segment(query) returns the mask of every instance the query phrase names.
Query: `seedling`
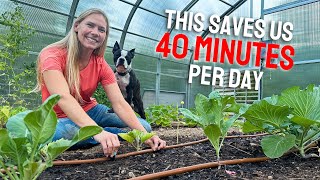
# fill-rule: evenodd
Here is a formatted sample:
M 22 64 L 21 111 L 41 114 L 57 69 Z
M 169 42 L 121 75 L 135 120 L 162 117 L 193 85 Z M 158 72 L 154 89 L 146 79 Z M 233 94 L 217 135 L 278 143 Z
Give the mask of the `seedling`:
M 141 131 L 135 129 L 126 133 L 119 133 L 118 135 L 123 139 L 130 143 L 136 150 L 137 151 L 141 150 L 142 144 L 147 140 L 156 134 L 154 133 L 149 133 Z
M 220 161 L 220 150 L 223 143 L 225 137 L 229 129 L 238 117 L 244 112 L 246 107 L 236 103 L 234 97 L 228 96 L 220 96 L 218 92 L 214 91 L 209 94 L 209 97 L 199 94 L 196 96 L 195 103 L 196 112 L 194 113 L 187 109 L 181 108 L 180 112 L 185 116 L 192 119 L 200 124 L 206 135 L 209 139 L 216 151 L 217 160 Z M 225 114 L 229 112 L 233 112 L 233 116 L 230 117 Z
M 60 154 L 78 142 L 88 138 L 102 131 L 102 128 L 97 126 L 89 126 L 81 128 L 72 140 L 61 139 L 52 143 L 52 139 L 56 129 L 57 119 L 55 112 L 53 111 L 53 107 L 59 100 L 59 95 L 51 95 L 37 110 L 31 111 L 25 111 L 11 117 L 6 125 L 8 129 L 0 129 L 0 168 L 4 168 L 7 174 L 0 174 L 3 180 L 9 178 L 13 180 L 24 179 L 32 180 L 37 178 L 46 168 L 53 166 L 52 161 Z
M 180 119 L 184 117 L 181 115 L 180 116 L 178 112 L 177 116 L 176 121 L 177 119 L 177 128 L 176 133 L 177 133 L 176 138 L 176 142 L 178 145 L 179 141 L 179 131 Z M 181 101 L 180 103 L 183 108 L 184 102 L 185 101 Z M 178 109 L 178 104 L 177 106 L 177 111 Z
M 289 88 L 283 91 L 280 96 L 273 96 L 262 100 L 252 105 L 243 116 L 246 118 L 243 129 L 244 132 L 249 132 L 266 131 L 272 135 L 262 138 L 261 145 L 265 155 L 271 158 L 276 158 L 280 157 L 291 149 L 293 148 L 298 150 L 303 157 L 312 157 L 305 153 L 309 146 L 320 139 L 320 88 L 310 84 L 305 90 L 300 90 L 297 86 Z

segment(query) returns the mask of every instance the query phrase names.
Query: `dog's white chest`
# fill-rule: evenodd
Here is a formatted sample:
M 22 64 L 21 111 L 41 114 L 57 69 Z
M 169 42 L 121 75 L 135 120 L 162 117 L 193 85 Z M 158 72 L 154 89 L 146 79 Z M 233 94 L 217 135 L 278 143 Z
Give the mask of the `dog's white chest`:
M 127 75 L 121 76 L 118 74 L 116 74 L 117 82 L 120 89 L 124 97 L 128 96 L 127 95 L 126 91 L 126 87 L 129 85 L 130 81 L 130 75 L 129 73 L 125 74 Z

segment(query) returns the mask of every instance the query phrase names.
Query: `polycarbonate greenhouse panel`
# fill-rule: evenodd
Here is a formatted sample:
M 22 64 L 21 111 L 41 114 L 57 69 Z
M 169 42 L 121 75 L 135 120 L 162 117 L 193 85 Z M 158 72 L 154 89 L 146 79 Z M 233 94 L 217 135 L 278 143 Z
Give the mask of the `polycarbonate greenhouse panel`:
M 143 0 L 140 5 L 140 7 L 144 8 L 157 13 L 160 14 L 165 15 L 165 11 L 166 9 L 170 9 L 182 11 L 185 6 L 191 2 L 191 0 L 163 0 L 159 1 L 151 0 Z
M 116 41 L 118 41 L 118 43 L 121 37 L 122 31 L 119 31 L 114 29 L 110 29 L 109 36 L 107 42 L 107 46 L 112 48 L 107 48 L 107 52 L 108 51 L 112 52 L 112 49 Z
M 189 70 L 189 64 L 182 64 L 177 62 L 179 61 L 174 61 L 162 60 L 161 65 L 161 73 L 163 74 L 177 76 L 185 78 L 187 78 L 187 77 Z
M 38 7 L 48 9 L 54 11 L 60 12 L 61 13 L 68 14 L 70 13 L 70 9 L 73 1 L 69 0 L 62 1 L 60 0 L 49 0 L 45 1 L 41 0 L 19 0 L 21 1 Z
M 138 8 L 133 17 L 129 26 L 128 31 L 129 32 L 148 37 L 153 39 L 160 40 L 163 34 L 167 31 L 166 27 L 166 23 L 167 19 L 166 18 Z
M 135 53 L 135 59 L 134 57 L 132 67 L 135 69 L 143 71 L 147 71 L 151 73 L 156 73 L 157 71 L 157 63 L 158 59 L 152 57 L 139 54 Z
M 251 14 L 249 10 L 247 9 L 250 9 L 250 0 L 248 0 L 243 4 L 235 11 L 228 16 L 233 17 L 247 17 L 249 18 Z M 261 9 L 261 3 L 259 4 L 254 4 L 259 6 L 252 6 L 254 7 L 253 10 L 255 11 L 259 10 L 259 15 L 261 12 L 260 13 Z M 258 1 L 254 1 L 252 2 L 256 2 Z M 259 18 L 258 16 L 257 18 Z
M 306 85 L 313 84 L 319 85 L 320 69 L 320 63 L 314 63 L 312 64 L 303 64 L 295 65 L 290 71 L 272 70 L 264 70 L 263 83 L 262 91 L 263 95 L 263 97 L 267 97 L 272 95 L 273 94 L 278 94 L 282 91 L 292 86 L 299 86 L 302 88 L 304 88 L 308 86 Z
M 155 57 L 159 57 L 159 54 L 155 52 L 155 48 L 158 43 L 158 41 L 151 40 L 138 36 L 127 33 L 124 45 L 124 49 L 131 50 L 129 49 L 136 48 L 135 52 Z
M 155 85 L 156 79 L 156 75 L 157 74 L 148 72 L 137 70 L 135 70 L 135 73 L 140 82 L 144 82 L 140 84 L 141 95 L 143 96 L 143 92 L 147 89 L 153 89 L 153 91 L 156 87 L 156 83 Z
M 44 10 L 24 5 L 21 5 L 25 14 L 26 22 L 37 30 L 48 32 L 60 35 L 65 35 L 67 22 L 68 21 L 68 17 L 63 15 L 58 14 Z
M 182 78 L 174 77 L 163 74 L 162 76 L 161 74 L 161 80 L 160 78 L 161 84 L 161 90 L 169 91 L 184 92 L 186 88 L 187 80 L 186 78 Z
M 129 14 L 133 6 L 127 3 L 117 0 L 96 0 L 92 1 L 86 0 L 80 0 L 75 14 L 76 17 L 84 11 L 90 8 L 98 8 L 103 10 L 106 14 L 108 18 L 111 27 L 122 29 L 123 29 Z
M 2 14 L 7 11 L 9 11 L 15 8 L 15 6 L 13 2 L 12 1 L 4 0 L 0 0 L 0 6 L 1 4 L 0 13 Z
M 264 0 L 264 9 L 272 8 L 277 6 L 292 2 L 297 1 L 303 1 L 301 0 Z
M 44 33 L 37 32 L 30 38 L 29 39 L 29 43 L 31 47 L 31 51 L 35 52 L 39 52 L 45 47 L 50 44 L 58 41 L 62 39 L 64 37 L 53 35 L 52 35 Z
M 292 45 L 295 49 L 295 54 L 294 58 L 293 58 L 295 62 L 300 61 L 312 60 L 316 59 L 320 59 L 320 15 L 319 11 L 320 9 L 320 2 L 316 2 L 314 3 L 305 5 L 271 14 L 265 16 L 265 20 L 269 22 L 272 21 L 277 21 L 290 22 L 294 25 L 293 30 L 293 39 L 289 42 L 282 41 L 278 41 L 274 42 L 283 45 L 288 44 Z
M 68 19 L 68 16 L 59 14 L 42 9 L 22 4 L 18 5 L 22 7 L 25 19 L 28 24 L 37 30 L 39 30 L 43 32 L 47 32 L 59 35 L 65 35 L 66 27 Z
M 215 14 L 217 15 L 221 15 L 227 10 L 231 7 L 230 6 L 220 1 L 216 0 L 212 1 L 204 0 L 199 0 L 189 11 L 194 13 L 201 12 L 204 16 L 204 29 L 207 29 L 209 25 L 209 22 L 207 21 L 211 15 Z

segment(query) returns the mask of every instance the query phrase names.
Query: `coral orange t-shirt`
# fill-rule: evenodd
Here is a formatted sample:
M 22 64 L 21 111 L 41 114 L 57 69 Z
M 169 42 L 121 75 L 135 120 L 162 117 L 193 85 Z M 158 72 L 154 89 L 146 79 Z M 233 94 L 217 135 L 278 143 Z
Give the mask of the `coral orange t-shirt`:
M 116 83 L 116 79 L 114 74 L 112 70 L 103 57 L 92 55 L 88 64 L 85 68 L 80 71 L 80 94 L 83 100 L 83 103 L 80 103 L 81 107 L 86 111 L 87 111 L 94 107 L 97 103 L 96 99 L 91 97 L 96 89 L 100 82 L 102 86 L 114 83 Z M 55 47 L 51 47 L 43 50 L 40 54 L 40 72 L 42 73 L 47 70 L 57 70 L 62 72 L 65 77 L 65 72 L 67 56 L 67 50 Z M 45 84 L 43 84 L 41 88 L 42 98 L 43 103 L 50 95 Z M 57 104 L 54 108 L 54 110 L 59 118 L 67 117 L 65 113 L 61 109 Z

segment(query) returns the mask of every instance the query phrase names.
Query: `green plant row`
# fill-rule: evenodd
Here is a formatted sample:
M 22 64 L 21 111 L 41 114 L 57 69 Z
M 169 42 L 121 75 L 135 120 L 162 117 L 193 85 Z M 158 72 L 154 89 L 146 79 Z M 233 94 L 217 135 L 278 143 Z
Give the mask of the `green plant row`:
M 7 129 L 0 129 L 0 168 L 6 169 L 6 174 L 0 173 L 0 177 L 3 179 L 22 180 L 31 180 L 35 179 L 48 167 L 53 166 L 52 161 L 60 154 L 78 142 L 88 138 L 102 131 L 102 128 L 97 126 L 89 126 L 81 128 L 72 140 L 68 140 L 62 139 L 52 142 L 52 139 L 55 132 L 57 122 L 57 118 L 53 108 L 59 99 L 59 95 L 52 95 L 37 109 L 32 111 L 28 110 L 17 114 L 9 118 L 7 125 Z
M 195 101 L 195 112 L 182 108 L 180 110 L 183 115 L 199 123 L 215 149 L 218 160 L 221 147 L 228 130 L 240 116 L 245 118 L 242 131 L 246 133 L 253 132 L 266 132 L 271 134 L 261 139 L 261 146 L 265 155 L 271 158 L 276 158 L 280 157 L 290 150 L 298 150 L 302 157 L 311 157 L 315 156 L 320 157 L 316 154 L 306 154 L 306 150 L 314 143 L 320 140 L 320 88 L 310 84 L 306 89 L 300 91 L 299 87 L 292 87 L 285 90 L 278 96 L 275 95 L 256 102 L 251 105 L 241 104 L 237 104 L 232 96 L 221 96 L 216 92 L 209 93 L 209 98 L 201 94 L 197 95 Z M 232 117 L 229 113 L 233 113 Z

